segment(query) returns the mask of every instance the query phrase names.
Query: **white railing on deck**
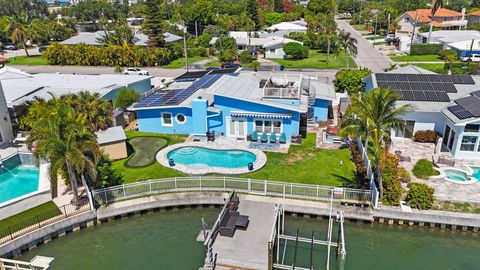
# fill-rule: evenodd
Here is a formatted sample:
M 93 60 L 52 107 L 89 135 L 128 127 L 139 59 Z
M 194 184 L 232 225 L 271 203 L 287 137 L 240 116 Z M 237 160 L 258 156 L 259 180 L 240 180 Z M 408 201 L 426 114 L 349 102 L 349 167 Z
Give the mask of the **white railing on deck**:
M 254 194 L 313 200 L 330 200 L 333 192 L 333 200 L 339 202 L 346 201 L 364 203 L 369 203 L 371 200 L 370 191 L 366 190 L 315 185 L 250 179 L 229 177 L 198 176 L 196 177 L 180 177 L 150 180 L 116 186 L 92 191 L 93 199 L 98 205 L 102 205 L 128 199 L 156 194 L 183 191 L 232 191 L 252 193 Z
M 368 154 L 366 150 L 360 137 L 357 137 L 356 143 L 357 142 L 358 147 L 367 170 L 367 177 L 370 181 L 370 185 L 371 203 L 374 208 L 378 207 L 379 194 L 375 181 L 375 177 Z

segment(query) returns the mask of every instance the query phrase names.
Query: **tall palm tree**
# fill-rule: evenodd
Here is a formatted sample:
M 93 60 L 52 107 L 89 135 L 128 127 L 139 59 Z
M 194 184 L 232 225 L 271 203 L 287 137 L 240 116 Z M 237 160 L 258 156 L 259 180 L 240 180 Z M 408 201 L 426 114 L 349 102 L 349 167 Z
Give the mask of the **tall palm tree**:
M 11 41 L 15 44 L 21 44 L 23 47 L 25 51 L 27 57 L 29 57 L 29 55 L 26 43 L 28 39 L 27 35 L 26 26 L 26 22 L 20 18 L 17 19 L 13 17 L 8 17 L 7 20 L 8 20 L 8 24 L 6 26 L 5 32 L 9 33 Z
M 69 182 L 73 192 L 74 198 L 73 202 L 78 202 L 78 182 L 79 176 L 85 173 L 92 178 L 96 177 L 95 161 L 100 157 L 101 153 L 99 146 L 93 134 L 86 125 L 86 116 L 82 113 L 78 113 L 70 106 L 52 94 L 52 99 L 47 102 L 33 102 L 33 103 L 25 119 L 36 119 L 31 126 L 31 133 L 27 140 L 27 146 L 32 150 L 37 163 L 41 158 L 50 161 L 49 176 L 52 183 L 52 197 L 57 197 L 57 183 L 58 175 L 60 175 Z M 39 109 L 40 105 L 48 109 Z
M 383 198 L 383 184 L 381 172 L 380 160 L 381 154 L 383 150 L 384 140 L 389 138 L 391 130 L 400 130 L 404 128 L 406 122 L 400 116 L 412 109 L 411 105 L 396 106 L 395 104 L 401 97 L 390 89 L 377 88 L 366 94 L 355 94 L 351 97 L 352 101 L 350 106 L 354 108 L 351 109 L 352 114 L 349 119 L 344 120 L 341 124 L 342 129 L 342 133 L 346 133 L 358 136 L 361 131 L 367 132 L 368 136 L 371 138 L 375 161 L 376 178 L 380 193 L 380 198 Z
M 332 35 L 333 37 L 336 33 L 336 30 L 337 26 L 335 21 L 334 19 L 334 15 L 332 14 L 327 14 L 325 20 L 323 24 L 324 26 L 324 34 L 326 35 L 327 41 L 327 50 L 326 61 L 328 64 L 331 48 L 331 43 Z
M 86 91 L 82 91 L 77 94 L 71 94 L 65 95 L 60 97 L 60 99 L 73 108 L 76 112 L 84 114 L 86 118 L 86 124 L 89 129 L 93 132 L 101 129 L 105 129 L 109 127 L 112 123 L 112 109 L 113 111 L 112 105 L 109 101 L 102 99 L 98 93 L 93 93 Z
M 342 31 L 339 32 L 338 37 L 338 45 L 344 49 L 346 53 L 350 54 L 353 58 L 354 57 L 356 56 L 358 52 L 357 45 L 357 41 L 355 38 L 351 37 L 351 33 L 347 32 L 346 32 L 342 30 Z M 349 67 L 349 60 L 347 56 L 346 58 L 346 63 L 348 69 Z
M 427 43 L 430 42 L 431 36 L 431 34 L 433 30 L 433 24 L 435 16 L 435 14 L 441 7 L 442 9 L 444 4 L 443 0 L 432 0 L 431 7 L 432 5 L 431 12 L 432 16 L 430 24 L 429 32 L 427 40 Z

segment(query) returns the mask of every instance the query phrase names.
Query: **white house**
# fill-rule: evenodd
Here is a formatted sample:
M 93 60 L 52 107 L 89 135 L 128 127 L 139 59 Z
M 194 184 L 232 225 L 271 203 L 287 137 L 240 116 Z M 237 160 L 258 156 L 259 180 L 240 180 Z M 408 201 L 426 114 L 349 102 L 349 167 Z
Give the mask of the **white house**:
M 460 75 L 441 75 L 413 66 L 407 66 L 385 73 L 373 73 L 364 80 L 367 91 L 377 87 L 389 87 L 402 96 L 396 105 L 410 104 L 414 107 L 413 111 L 409 112 L 402 116 L 405 121 L 406 126 L 404 130 L 392 133 L 392 137 L 399 137 L 412 138 L 416 131 L 423 130 L 435 130 L 443 139 L 443 149 L 449 152 L 457 159 L 471 159 L 480 160 L 480 76 Z
M 287 22 L 283 22 L 276 24 L 273 25 L 267 28 L 266 30 L 271 31 L 284 31 L 301 32 L 305 32 L 307 31 L 307 27 L 305 22 L 303 20 L 301 21 Z
M 457 30 L 453 31 L 449 30 L 440 30 L 438 31 L 432 31 L 430 39 L 430 43 L 433 43 L 447 45 L 451 43 L 454 43 L 468 40 L 470 41 L 473 39 L 480 39 L 480 31 L 472 30 Z M 417 35 L 417 42 L 422 43 L 426 43 L 428 38 L 429 32 L 424 32 Z
M 74 45 L 82 43 L 89 45 L 96 46 L 100 46 L 102 45 L 100 41 L 104 36 L 105 32 L 103 31 L 98 31 L 94 32 L 81 32 L 74 36 L 59 43 L 69 45 Z M 135 33 L 134 40 L 134 45 L 141 46 L 148 46 L 148 36 L 142 33 Z M 183 40 L 183 38 L 179 36 L 166 32 L 162 35 L 164 35 L 164 39 L 166 43 L 174 42 L 178 42 Z

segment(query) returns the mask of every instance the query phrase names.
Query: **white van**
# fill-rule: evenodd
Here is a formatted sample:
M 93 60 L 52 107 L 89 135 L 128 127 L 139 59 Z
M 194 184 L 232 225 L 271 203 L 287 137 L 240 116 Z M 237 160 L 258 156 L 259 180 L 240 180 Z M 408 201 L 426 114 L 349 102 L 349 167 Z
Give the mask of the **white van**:
M 474 62 L 480 62 L 480 54 L 471 54 L 471 56 L 470 57 L 466 56 L 462 56 L 461 59 L 462 61 L 467 62 L 469 61 Z

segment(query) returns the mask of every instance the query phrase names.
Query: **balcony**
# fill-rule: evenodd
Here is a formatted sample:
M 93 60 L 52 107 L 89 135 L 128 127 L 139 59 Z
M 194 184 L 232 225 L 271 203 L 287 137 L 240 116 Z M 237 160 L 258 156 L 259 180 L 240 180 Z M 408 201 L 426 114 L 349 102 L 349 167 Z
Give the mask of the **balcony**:
M 301 99 L 301 95 L 302 75 L 296 75 L 274 76 L 272 75 L 268 80 L 264 81 L 263 92 L 263 98 L 284 99 Z

